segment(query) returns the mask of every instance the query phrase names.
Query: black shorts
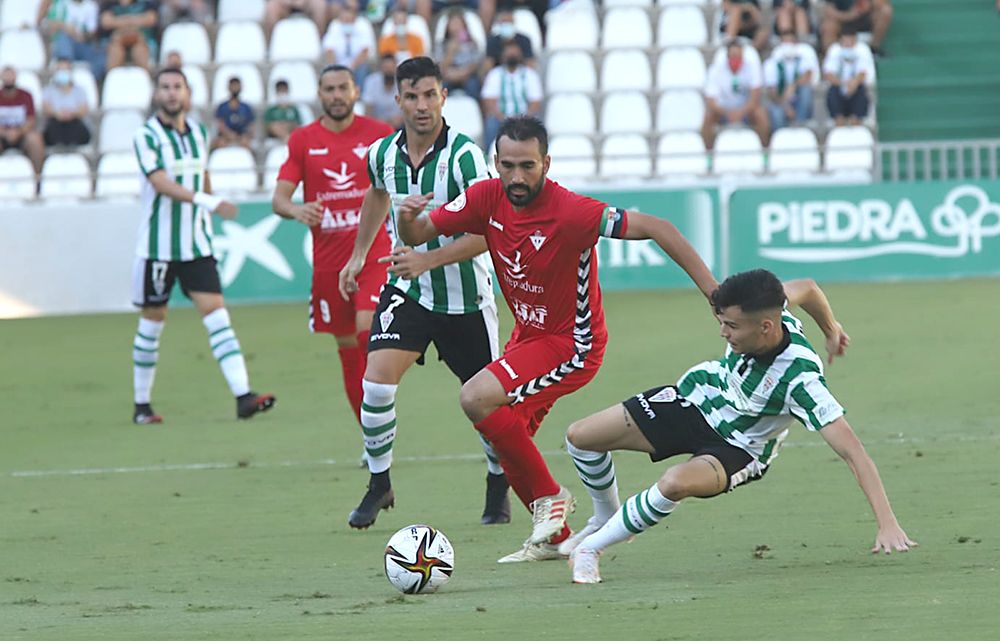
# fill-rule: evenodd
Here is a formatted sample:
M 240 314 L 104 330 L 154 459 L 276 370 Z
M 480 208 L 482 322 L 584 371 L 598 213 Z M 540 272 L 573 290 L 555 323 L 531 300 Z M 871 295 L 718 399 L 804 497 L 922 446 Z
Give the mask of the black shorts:
M 221 293 L 222 289 L 215 258 L 210 256 L 187 261 L 164 261 L 136 258 L 133 275 L 133 303 L 140 307 L 155 307 L 164 306 L 168 303 L 175 280 L 179 280 L 183 294 L 190 297 L 190 292 L 209 293 Z
M 426 350 L 429 344 L 433 342 L 440 358 L 463 383 L 499 356 L 497 335 L 498 324 L 495 306 L 491 306 L 483 310 L 468 314 L 448 314 L 429 311 L 396 287 L 385 284 L 382 290 L 378 306 L 375 311 L 370 333 L 368 348 L 369 352 L 381 349 L 398 349 L 421 353 L 418 364 L 423 364 Z
M 720 461 L 727 474 L 727 483 L 724 491 L 728 491 L 739 485 L 761 478 L 768 468 L 759 462 L 748 452 L 727 442 L 708 425 L 700 411 L 677 392 L 677 388 L 673 386 L 660 386 L 633 396 L 623 402 L 625 409 L 655 450 L 649 457 L 655 462 L 680 454 L 711 455 Z

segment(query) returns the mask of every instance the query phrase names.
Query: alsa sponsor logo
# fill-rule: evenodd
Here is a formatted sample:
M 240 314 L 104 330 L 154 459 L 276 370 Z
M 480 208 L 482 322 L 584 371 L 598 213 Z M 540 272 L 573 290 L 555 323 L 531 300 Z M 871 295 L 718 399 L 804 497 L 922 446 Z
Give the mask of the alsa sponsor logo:
M 360 216 L 360 212 L 356 210 L 338 211 L 332 212 L 325 208 L 320 225 L 321 231 L 336 231 L 357 228 Z
M 516 299 L 512 299 L 511 304 L 512 310 L 515 316 L 520 322 L 540 329 L 544 329 L 546 320 L 548 314 L 547 307 L 542 305 L 532 305 Z

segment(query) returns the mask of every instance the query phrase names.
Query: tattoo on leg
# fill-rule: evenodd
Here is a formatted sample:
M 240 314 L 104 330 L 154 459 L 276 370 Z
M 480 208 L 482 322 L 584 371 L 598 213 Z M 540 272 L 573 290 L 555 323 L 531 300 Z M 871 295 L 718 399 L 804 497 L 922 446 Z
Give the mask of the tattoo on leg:
M 701 460 L 708 464 L 713 470 L 715 472 L 717 485 L 724 487 L 724 482 L 719 467 L 714 460 L 707 458 L 701 458 L 698 460 Z
M 626 427 L 635 427 L 633 420 L 630 415 L 628 411 L 624 405 L 622 406 L 625 422 Z

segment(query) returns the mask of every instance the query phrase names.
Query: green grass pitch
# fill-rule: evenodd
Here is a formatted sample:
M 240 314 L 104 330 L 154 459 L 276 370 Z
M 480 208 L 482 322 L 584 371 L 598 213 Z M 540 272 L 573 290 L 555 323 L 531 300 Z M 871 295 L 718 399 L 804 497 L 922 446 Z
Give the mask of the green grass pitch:
M 517 507 L 512 525 L 478 526 L 485 471 L 476 437 L 457 406 L 457 384 L 440 362 L 412 370 L 401 385 L 394 480 L 398 505 L 364 533 L 348 529 L 345 518 L 362 494 L 368 475 L 357 467 L 361 439 L 342 394 L 333 339 L 306 333 L 304 305 L 246 306 L 231 310 L 256 389 L 280 396 L 275 411 L 243 424 L 234 421 L 234 406 L 192 309 L 172 310 L 163 338 L 154 401 L 167 423 L 154 427 L 131 426 L 131 338 L 136 322 L 131 314 L 1 322 L 0 333 L 0 641 L 435 639 L 622 639 L 983 640 L 1000 638 L 1000 377 L 996 369 L 1000 280 L 933 283 L 828 286 L 828 295 L 854 342 L 847 357 L 828 369 L 828 381 L 878 465 L 902 525 L 922 545 L 913 553 L 872 558 L 873 517 L 849 470 L 818 436 L 797 428 L 765 481 L 709 501 L 688 501 L 661 526 L 604 555 L 602 586 L 574 586 L 562 561 L 499 567 L 496 558 L 517 548 L 529 531 L 528 513 Z M 695 361 L 718 356 L 724 346 L 706 307 L 694 292 L 613 293 L 605 297 L 611 340 L 604 368 L 587 388 L 557 403 L 537 437 L 557 477 L 581 498 L 576 527 L 589 515 L 589 500 L 560 448 L 569 422 L 655 384 L 670 382 Z M 392 531 L 414 522 L 430 523 L 448 534 L 456 549 L 456 574 L 439 594 L 403 597 L 390 587 L 381 572 L 382 550 Z M 638 454 L 615 456 L 623 496 L 648 486 L 663 468 Z M 807 322 L 813 342 L 821 342 L 815 326 Z

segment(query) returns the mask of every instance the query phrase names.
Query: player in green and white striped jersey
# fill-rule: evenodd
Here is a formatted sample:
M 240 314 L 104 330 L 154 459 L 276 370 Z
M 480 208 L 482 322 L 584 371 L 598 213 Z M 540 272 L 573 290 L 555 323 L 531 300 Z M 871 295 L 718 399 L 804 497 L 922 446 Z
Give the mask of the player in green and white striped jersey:
M 830 362 L 845 351 L 850 339 L 836 320 L 824 294 L 813 281 L 792 281 L 784 285 L 767 270 L 755 270 L 730 276 L 713 294 L 712 301 L 728 346 L 723 358 L 698 364 L 687 371 L 674 386 L 656 387 L 569 426 L 566 444 L 582 480 L 594 500 L 595 513 L 584 528 L 559 548 L 571 557 L 574 583 L 599 583 L 598 559 L 603 549 L 649 529 L 672 512 L 684 497 L 712 497 L 762 477 L 775 458 L 791 424 L 798 420 L 810 431 L 818 431 L 850 467 L 874 512 L 878 528 L 872 552 L 905 551 L 916 545 L 898 525 L 875 465 L 844 417 L 844 410 L 829 391 L 823 376 L 823 362 L 805 337 L 801 322 L 787 311 L 785 305 L 801 305 L 823 330 Z M 654 462 L 680 454 L 692 454 L 688 461 L 669 468 L 654 485 L 618 505 L 610 450 L 646 451 Z
M 389 280 L 383 288 L 370 333 L 367 366 L 362 383 L 363 393 L 361 420 L 370 476 L 368 491 L 349 517 L 349 526 L 363 529 L 373 524 L 380 510 L 395 504 L 389 474 L 397 425 L 394 402 L 399 382 L 406 371 L 421 360 L 429 344 L 433 342 L 441 359 L 463 383 L 498 356 L 498 322 L 485 240 L 475 235 L 440 236 L 415 247 L 406 247 L 398 238 L 395 227 L 395 211 L 407 197 L 432 194 L 427 210 L 454 200 L 475 182 L 489 177 L 484 155 L 472 139 L 448 126 L 441 114 L 447 92 L 443 89 L 440 68 L 429 57 L 415 57 L 398 65 L 396 78 L 399 102 L 404 121 L 403 129 L 372 144 L 368 151 L 369 188 L 363 201 L 355 249 L 340 275 L 340 290 L 345 299 L 357 290 L 357 280 L 377 231 L 390 213 L 389 230 L 394 248 L 391 255 L 380 260 L 389 263 Z M 482 524 L 507 523 L 511 519 L 507 479 L 491 446 L 483 440 L 488 466 L 486 504 L 481 520 Z
M 141 309 L 138 329 L 133 343 L 134 401 L 133 423 L 142 424 L 160 423 L 163 419 L 153 411 L 150 402 L 158 355 L 159 339 L 165 324 L 166 311 L 175 279 L 202 315 L 211 348 L 236 400 L 238 418 L 247 418 L 274 405 L 273 395 L 258 395 L 250 390 L 246 364 L 224 303 L 215 259 L 213 255 L 211 212 L 230 219 L 237 215 L 236 205 L 211 194 L 207 163 L 209 144 L 206 127 L 187 117 L 185 106 L 190 102 L 190 92 L 185 75 L 178 69 L 166 68 L 156 74 L 154 100 L 157 110 L 134 136 L 134 149 L 143 176 L 140 205 L 142 218 L 133 277 L 133 301 Z

